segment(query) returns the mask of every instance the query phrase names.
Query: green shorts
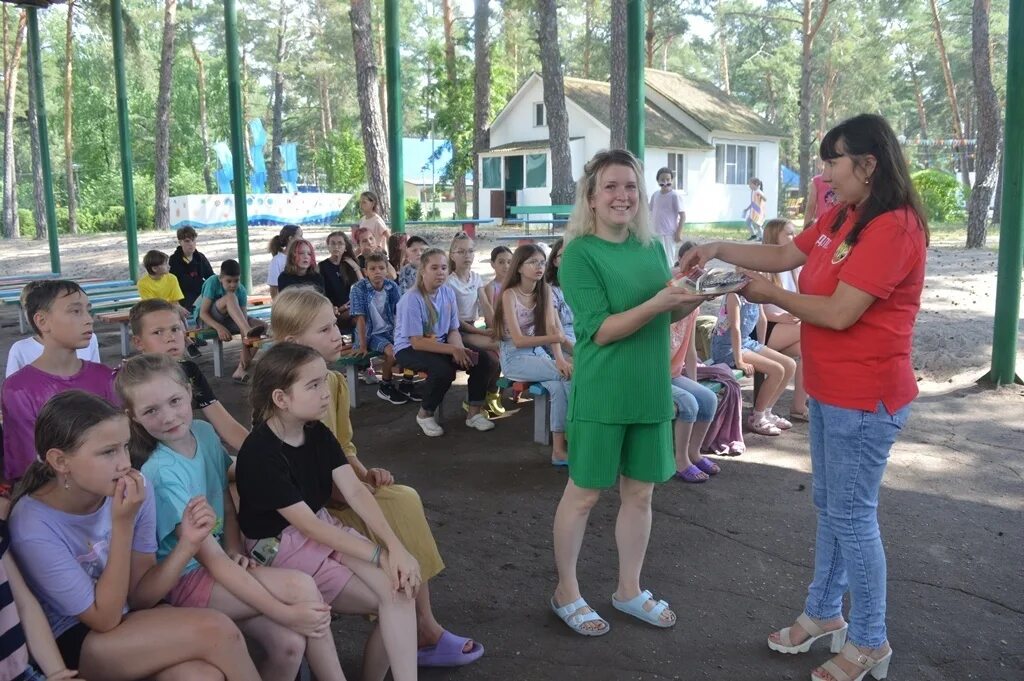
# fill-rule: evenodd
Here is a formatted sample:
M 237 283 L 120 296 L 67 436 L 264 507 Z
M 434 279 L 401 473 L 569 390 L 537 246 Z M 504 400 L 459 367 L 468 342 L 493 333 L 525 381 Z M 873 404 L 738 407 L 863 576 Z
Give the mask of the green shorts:
M 666 482 L 675 472 L 672 420 L 650 424 L 614 424 L 568 419 L 566 436 L 568 440 L 570 477 L 577 486 L 584 488 L 599 489 L 613 486 L 619 474 L 638 481 L 657 483 Z

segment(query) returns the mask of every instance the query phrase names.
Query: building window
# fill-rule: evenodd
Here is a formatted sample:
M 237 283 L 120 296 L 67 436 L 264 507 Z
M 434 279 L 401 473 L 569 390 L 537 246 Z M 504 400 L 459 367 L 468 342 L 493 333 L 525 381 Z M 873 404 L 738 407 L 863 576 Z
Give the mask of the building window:
M 756 177 L 757 158 L 757 147 L 753 146 L 734 144 L 723 144 L 716 144 L 716 182 L 720 184 L 739 185 L 746 185 L 751 177 Z
M 536 102 L 534 105 L 534 127 L 544 127 L 546 124 L 545 107 L 543 102 Z
M 501 189 L 502 185 L 502 157 L 484 157 L 482 160 L 482 181 L 481 188 L 486 189 Z
M 667 167 L 673 171 L 675 175 L 675 183 L 676 189 L 682 190 L 686 191 L 686 175 L 685 156 L 682 154 L 669 153 L 668 158 Z
M 547 154 L 541 154 L 529 154 L 525 156 L 526 175 L 525 182 L 525 188 L 547 188 Z

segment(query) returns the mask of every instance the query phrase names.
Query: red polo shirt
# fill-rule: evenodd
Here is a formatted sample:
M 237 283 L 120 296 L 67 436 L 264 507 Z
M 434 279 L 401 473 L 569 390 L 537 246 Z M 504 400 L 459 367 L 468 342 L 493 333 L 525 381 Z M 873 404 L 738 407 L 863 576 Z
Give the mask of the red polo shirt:
M 841 206 L 836 206 L 796 237 L 794 244 L 808 256 L 799 279 L 800 293 L 830 297 L 841 281 L 877 298 L 853 325 L 841 332 L 803 322 L 801 326 L 801 345 L 805 388 L 812 397 L 824 403 L 845 408 L 874 411 L 881 400 L 888 412 L 893 413 L 911 402 L 919 394 L 911 362 L 913 328 L 920 305 L 925 273 L 926 253 L 925 234 L 914 212 L 908 207 L 892 210 L 873 219 L 861 233 L 856 244 L 848 249 L 844 242 L 857 217 L 852 207 L 839 230 L 833 234 L 830 228 Z

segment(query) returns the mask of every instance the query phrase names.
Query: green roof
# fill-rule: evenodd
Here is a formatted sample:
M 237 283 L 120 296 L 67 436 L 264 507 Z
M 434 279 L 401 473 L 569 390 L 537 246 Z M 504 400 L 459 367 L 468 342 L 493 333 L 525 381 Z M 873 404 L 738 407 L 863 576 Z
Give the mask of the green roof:
M 540 140 L 533 140 L 518 142 L 512 142 L 492 147 L 487 150 L 489 152 L 528 151 L 535 150 L 546 150 L 550 147 L 550 143 L 548 139 L 542 139 Z M 572 137 L 569 142 L 574 141 L 584 138 L 580 137 Z
M 750 135 L 783 137 L 786 133 L 778 127 L 768 122 L 740 100 L 728 94 L 709 83 L 690 79 L 676 73 L 648 68 L 645 72 L 645 85 L 670 100 L 708 130 Z
M 646 146 L 661 148 L 691 150 L 702 150 L 711 149 L 710 145 L 676 119 L 655 105 L 648 99 L 645 106 L 646 121 L 645 128 Z M 610 83 L 569 77 L 564 77 L 565 95 L 603 125 L 610 128 Z

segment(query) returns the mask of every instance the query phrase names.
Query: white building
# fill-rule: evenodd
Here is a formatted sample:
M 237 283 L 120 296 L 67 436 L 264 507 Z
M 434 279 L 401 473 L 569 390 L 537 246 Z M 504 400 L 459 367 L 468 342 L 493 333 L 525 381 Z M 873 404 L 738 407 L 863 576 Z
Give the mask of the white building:
M 644 156 L 645 180 L 649 192 L 657 188 L 655 173 L 665 165 L 676 170 L 676 184 L 684 199 L 688 222 L 740 221 L 743 208 L 749 203 L 748 178 L 759 177 L 768 196 L 767 217 L 775 217 L 779 185 L 779 140 L 784 133 L 738 100 L 712 86 L 666 71 L 646 69 L 646 148 Z M 511 205 L 550 205 L 551 163 L 541 75 L 532 74 L 490 125 L 491 148 L 481 154 L 481 217 L 502 217 Z M 608 148 L 610 139 L 610 85 L 603 82 L 568 77 L 564 78 L 573 178 L 579 180 L 584 163 L 600 150 Z

